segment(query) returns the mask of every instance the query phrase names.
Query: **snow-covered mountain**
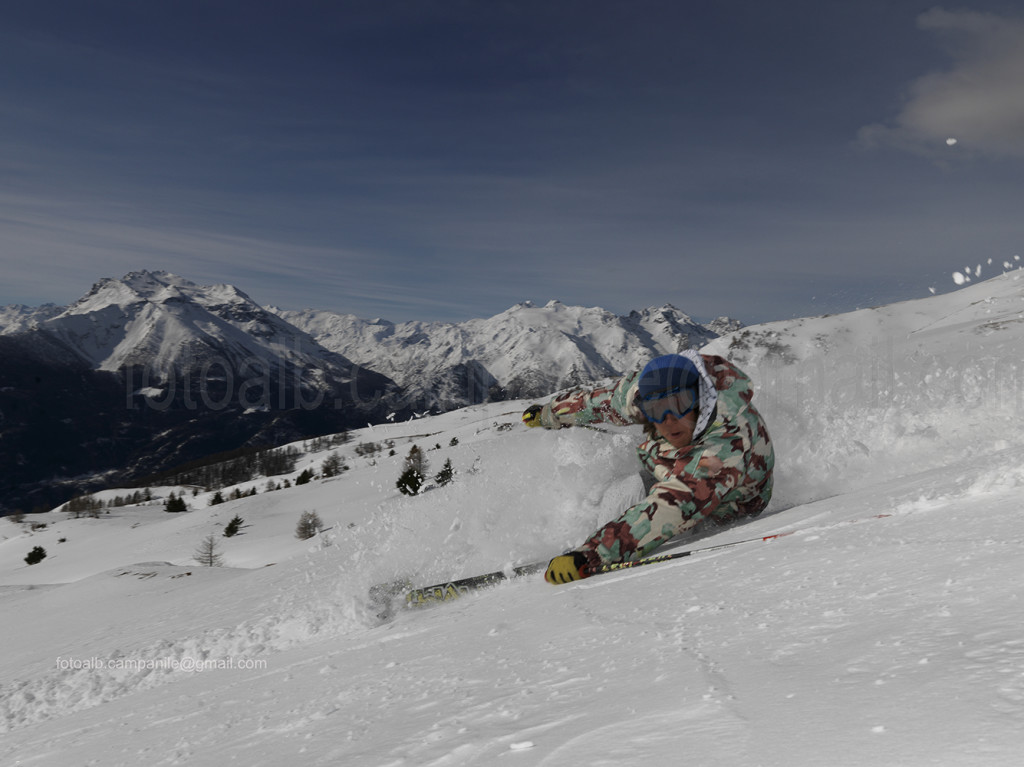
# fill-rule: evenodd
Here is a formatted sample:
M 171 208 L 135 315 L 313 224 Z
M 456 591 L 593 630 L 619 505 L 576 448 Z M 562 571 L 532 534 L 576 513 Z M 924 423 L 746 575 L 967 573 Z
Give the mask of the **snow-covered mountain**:
M 393 382 L 320 346 L 306 334 L 262 308 L 234 286 L 200 286 L 167 272 L 139 272 L 98 282 L 86 296 L 65 309 L 7 307 L 0 339 L 0 458 L 10 468 L 0 506 L 30 508 L 73 490 L 79 476 L 108 471 L 129 471 L 137 476 L 246 444 L 274 444 L 381 419 L 393 410 L 381 397 L 396 394 Z M 70 488 L 57 481 L 70 478 Z
M 544 396 L 559 388 L 598 380 L 641 365 L 655 355 L 696 346 L 739 324 L 723 318 L 704 328 L 670 305 L 618 317 L 602 309 L 565 306 L 555 301 L 542 308 L 523 303 L 494 317 L 457 324 L 373 321 L 321 311 L 288 312 L 264 309 L 234 285 L 202 286 L 167 272 L 141 271 L 99 281 L 87 295 L 68 307 L 3 307 L 0 314 L 0 458 L 14 466 L 0 495 L 0 510 L 52 505 L 80 486 L 82 476 L 128 468 L 137 476 L 241 445 L 274 444 L 361 424 L 513 397 Z M 57 453 L 43 435 L 61 435 Z
M 201 286 L 170 273 L 139 271 L 118 279 L 106 278 L 95 284 L 87 295 L 57 314 L 53 309 L 27 314 L 31 329 L 52 335 L 80 355 L 94 370 L 119 371 L 134 367 L 145 367 L 152 373 L 171 377 L 194 371 L 199 365 L 220 364 L 239 371 L 247 366 L 272 370 L 285 366 L 331 372 L 345 379 L 351 375 L 352 362 L 328 352 L 303 333 L 253 302 L 245 293 L 230 285 Z M 150 382 L 157 387 L 168 385 L 166 379 Z M 18 325 L 26 330 L 25 311 Z
M 746 544 L 556 588 L 533 576 L 435 610 L 403 613 L 379 626 L 365 604 L 369 585 L 406 577 L 420 586 L 558 554 L 619 512 L 641 492 L 633 454 L 638 429 L 543 431 L 518 425 L 524 401 L 479 405 L 424 419 L 363 428 L 343 447 L 308 446 L 290 479 L 338 454 L 349 467 L 342 475 L 268 493 L 257 480 L 238 488 L 260 494 L 209 507 L 210 493 L 186 494 L 192 511 L 167 515 L 159 504 L 117 507 L 95 519 L 72 519 L 57 510 L 0 528 L 0 610 L 16 619 L 0 621 L 0 763 L 61 767 L 69 762 L 108 765 L 425 765 L 695 764 L 770 767 L 972 765 L 1012 767 L 1024 749 L 1024 647 L 1021 640 L 1022 555 L 1024 282 L 1019 271 L 942 296 L 859 312 L 749 327 L 705 347 L 734 358 L 753 376 L 759 405 L 777 446 L 776 493 L 766 513 L 746 524 L 675 544 L 679 550 L 747 540 Z M 456 482 L 410 498 L 397 493 L 395 481 L 412 444 L 424 450 L 434 471 L 450 458 Z M 329 529 L 308 542 L 292 535 L 303 511 L 316 511 Z M 197 567 L 193 552 L 208 535 L 216 536 L 225 566 Z M 223 539 L 223 527 L 235 514 L 245 519 L 241 535 Z M 30 567 L 23 557 L 37 545 L 49 555 Z M 396 448 L 368 453 L 368 442 Z M 157 497 L 186 488 L 152 488 Z
M 31 307 L 19 304 L 17 305 L 0 306 L 0 335 L 21 332 L 37 326 L 38 322 L 46 320 L 63 312 L 65 308 L 52 304 L 46 304 L 39 307 Z
M 322 345 L 386 375 L 397 382 L 419 409 L 432 408 L 440 411 L 495 399 L 533 397 L 631 371 L 655 356 L 701 346 L 709 340 L 741 325 L 724 317 L 706 328 L 671 305 L 617 316 L 601 308 L 569 306 L 553 300 L 541 308 L 526 301 L 492 317 L 459 323 L 406 322 L 397 324 L 382 320 L 363 320 L 355 316 L 315 310 L 275 311 L 290 323 L 308 332 Z

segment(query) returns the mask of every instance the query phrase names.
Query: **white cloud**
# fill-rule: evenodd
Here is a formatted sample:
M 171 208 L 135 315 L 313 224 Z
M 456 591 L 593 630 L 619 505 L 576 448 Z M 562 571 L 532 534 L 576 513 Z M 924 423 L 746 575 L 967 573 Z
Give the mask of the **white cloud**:
M 950 154 L 965 151 L 1004 156 L 1024 157 L 1024 19 L 967 11 L 952 12 L 937 8 L 918 16 L 918 27 L 936 35 L 954 62 L 948 71 L 928 73 L 910 84 L 908 101 L 890 125 L 868 125 L 859 133 L 863 142 L 870 145 L 890 145 L 912 150 Z

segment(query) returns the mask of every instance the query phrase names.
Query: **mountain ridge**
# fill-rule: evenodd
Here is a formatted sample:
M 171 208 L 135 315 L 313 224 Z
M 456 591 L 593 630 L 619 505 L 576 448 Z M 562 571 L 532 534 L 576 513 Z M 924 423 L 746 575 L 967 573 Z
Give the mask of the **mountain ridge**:
M 353 315 L 311 309 L 294 311 L 269 308 L 284 319 L 311 334 L 320 344 L 394 379 L 421 408 L 445 410 L 495 399 L 545 396 L 557 390 L 622 374 L 645 363 L 654 356 L 696 348 L 727 331 L 739 329 L 742 324 L 724 317 L 715 321 L 715 329 L 700 324 L 670 304 L 618 316 L 599 307 L 568 306 L 554 299 L 543 306 L 524 301 L 494 316 L 457 323 L 410 321 L 396 324 L 382 319 L 364 320 Z
M 122 482 L 212 454 L 243 447 L 268 446 L 374 423 L 509 398 L 545 396 L 558 389 L 616 375 L 657 355 L 698 346 L 718 335 L 669 304 L 619 317 L 599 307 L 572 307 L 553 300 L 541 308 L 526 301 L 492 317 L 457 323 L 371 321 L 329 312 L 290 312 L 260 306 L 239 288 L 228 284 L 203 286 L 167 271 L 141 271 L 99 279 L 85 295 L 68 306 L 0 306 L 0 461 L 11 468 L 0 491 L 0 510 L 52 506 L 115 475 Z M 722 319 L 719 328 L 739 324 Z
M 241 447 L 270 446 L 379 421 L 397 408 L 387 399 L 397 394 L 394 382 L 320 346 L 308 335 L 260 307 L 239 289 L 224 285 L 204 287 L 167 272 L 138 272 L 98 281 L 84 297 L 63 309 L 4 308 L 0 342 L 0 461 L 8 468 L 0 494 L 0 509 L 46 507 L 115 473 L 122 482 L 209 455 Z

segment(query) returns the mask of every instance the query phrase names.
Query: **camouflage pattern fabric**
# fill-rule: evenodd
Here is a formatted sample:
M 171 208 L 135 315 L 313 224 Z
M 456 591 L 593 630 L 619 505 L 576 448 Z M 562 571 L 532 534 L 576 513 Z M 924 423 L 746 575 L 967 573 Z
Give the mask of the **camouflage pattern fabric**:
M 656 434 L 637 447 L 640 462 L 657 480 L 646 499 L 626 510 L 619 518 L 605 525 L 578 548 L 592 565 L 635 560 L 646 555 L 671 538 L 690 529 L 705 520 L 713 524 L 725 525 L 742 517 L 755 516 L 765 509 L 771 497 L 774 451 L 764 421 L 752 404 L 753 392 L 749 377 L 723 357 L 699 356 L 703 369 L 702 381 L 711 381 L 718 394 L 713 416 L 704 431 L 695 435 L 692 445 L 677 449 Z M 542 409 L 541 422 L 547 429 L 604 422 L 617 425 L 646 424 L 644 415 L 634 403 L 639 371 L 617 381 L 613 386 L 572 392 L 555 398 Z

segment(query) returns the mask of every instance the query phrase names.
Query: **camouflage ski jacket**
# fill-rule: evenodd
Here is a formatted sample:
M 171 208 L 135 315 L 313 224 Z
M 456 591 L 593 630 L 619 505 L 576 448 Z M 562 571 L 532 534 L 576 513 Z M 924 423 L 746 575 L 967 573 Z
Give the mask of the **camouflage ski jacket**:
M 692 445 L 677 449 L 655 434 L 637 447 L 640 463 L 657 479 L 648 496 L 591 536 L 578 550 L 586 555 L 590 564 L 630 561 L 646 555 L 666 541 L 705 520 L 724 525 L 740 517 L 760 514 L 771 498 L 774 454 L 770 437 L 761 416 L 752 404 L 753 392 L 749 377 L 723 357 L 685 353 L 696 362 L 701 373 L 700 412 Z M 634 402 L 639 371 L 617 381 L 612 387 L 574 391 L 556 398 L 542 408 L 541 421 L 546 428 L 553 428 L 602 422 L 620 425 L 647 423 L 643 413 Z

